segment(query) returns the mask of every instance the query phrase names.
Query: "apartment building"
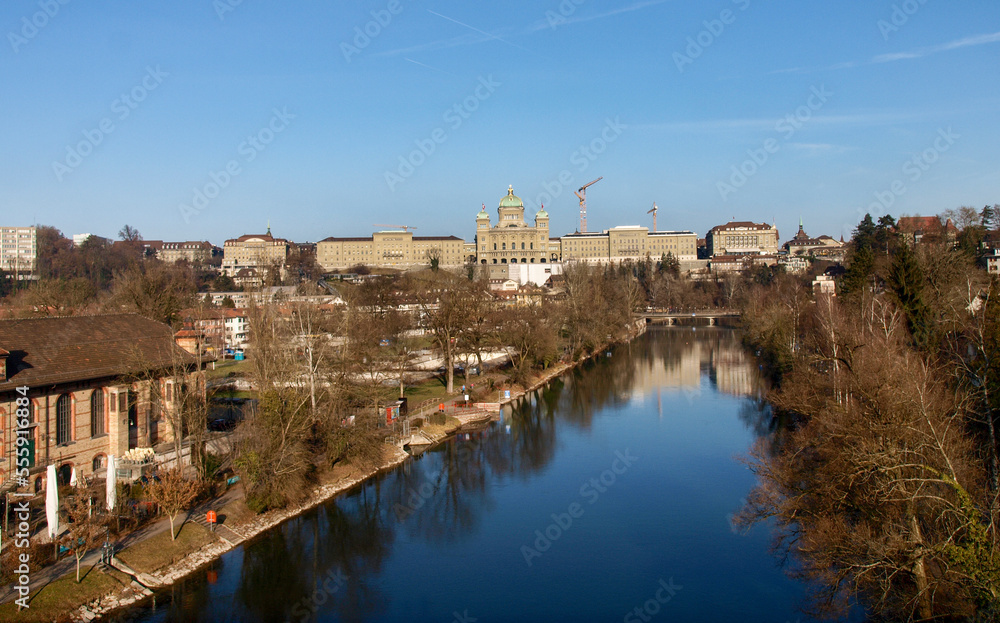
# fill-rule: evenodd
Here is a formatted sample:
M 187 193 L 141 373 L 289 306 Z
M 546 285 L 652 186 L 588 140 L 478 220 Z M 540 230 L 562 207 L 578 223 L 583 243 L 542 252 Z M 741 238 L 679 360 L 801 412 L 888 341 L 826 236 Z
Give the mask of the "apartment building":
M 37 232 L 35 226 L 29 227 L 0 227 L 0 269 L 17 279 L 23 279 L 30 278 L 35 272 L 37 268 Z

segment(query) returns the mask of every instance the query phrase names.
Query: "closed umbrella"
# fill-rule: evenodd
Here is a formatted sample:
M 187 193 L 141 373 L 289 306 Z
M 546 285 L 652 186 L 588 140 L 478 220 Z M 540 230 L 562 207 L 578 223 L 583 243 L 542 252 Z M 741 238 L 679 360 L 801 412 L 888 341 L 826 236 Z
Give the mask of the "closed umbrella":
M 50 464 L 47 468 L 46 485 L 46 514 L 48 526 L 48 534 L 50 538 L 54 539 L 59 532 L 58 497 L 58 486 L 55 466 Z
M 115 459 L 114 455 L 110 455 L 108 458 L 106 478 L 106 502 L 108 510 L 110 511 L 114 509 L 116 500 L 116 480 Z
M 71 471 L 71 475 L 69 484 L 74 487 L 78 487 L 77 470 L 74 466 Z

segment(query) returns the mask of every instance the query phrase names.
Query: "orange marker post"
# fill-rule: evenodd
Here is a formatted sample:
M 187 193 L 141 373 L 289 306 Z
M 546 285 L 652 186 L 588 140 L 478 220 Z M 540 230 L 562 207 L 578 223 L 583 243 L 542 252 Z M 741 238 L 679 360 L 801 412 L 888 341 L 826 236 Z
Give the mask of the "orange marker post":
M 214 533 L 217 520 L 217 513 L 213 510 L 209 510 L 207 513 L 206 518 L 211 528 Z

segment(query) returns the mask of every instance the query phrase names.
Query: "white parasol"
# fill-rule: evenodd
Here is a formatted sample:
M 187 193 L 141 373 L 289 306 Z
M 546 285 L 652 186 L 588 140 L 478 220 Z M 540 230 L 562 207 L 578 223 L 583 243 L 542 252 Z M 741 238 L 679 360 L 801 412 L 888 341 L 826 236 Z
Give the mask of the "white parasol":
M 58 486 L 55 465 L 50 464 L 47 468 L 46 477 L 46 514 L 48 526 L 48 534 L 50 538 L 54 539 L 59 532 L 58 499 Z
M 115 455 L 110 455 L 107 461 L 106 484 L 106 503 L 109 511 L 114 509 L 116 500 L 116 480 L 115 459 Z

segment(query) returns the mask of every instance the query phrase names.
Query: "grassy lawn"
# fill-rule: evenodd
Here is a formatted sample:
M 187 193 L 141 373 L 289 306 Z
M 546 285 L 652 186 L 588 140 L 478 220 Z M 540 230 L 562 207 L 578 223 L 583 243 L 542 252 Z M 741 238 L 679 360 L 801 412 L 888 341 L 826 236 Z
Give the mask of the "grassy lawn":
M 235 376 L 241 376 L 246 370 L 249 362 L 245 360 L 244 361 L 226 360 L 220 360 L 216 362 L 214 371 L 209 364 L 206 374 L 207 378 L 211 380 L 214 379 L 225 378 L 232 374 Z
M 68 620 L 68 613 L 82 605 L 130 583 L 130 577 L 113 570 L 106 573 L 90 567 L 81 567 L 81 583 L 76 582 L 75 570 L 42 588 L 37 594 L 33 593 L 29 602 L 29 609 L 18 612 L 16 604 L 11 601 L 0 606 L 0 620 L 14 622 L 42 622 L 49 623 Z
M 132 545 L 117 555 L 120 560 L 137 572 L 150 573 L 179 560 L 189 553 L 199 550 L 203 546 L 216 540 L 217 537 L 199 524 L 190 521 L 185 523 L 175 541 L 171 541 L 169 531 L 165 531 L 150 538 Z M 177 518 L 178 524 L 183 514 Z
M 423 401 L 431 399 L 441 399 L 450 398 L 446 391 L 446 380 L 443 375 L 440 375 L 416 385 L 407 386 L 404 391 L 410 405 L 414 408 Z M 465 381 L 464 375 L 455 374 L 454 385 L 456 392 L 459 392 Z M 486 376 L 470 376 L 470 384 L 476 384 L 485 383 Z
M 240 524 L 256 517 L 257 515 L 247 507 L 243 498 L 239 498 L 230 502 L 217 511 L 220 520 L 225 526 L 236 527 Z M 223 533 L 223 536 L 230 536 Z
M 461 424 L 457 419 L 451 416 L 448 416 L 444 425 L 433 425 L 428 422 L 423 425 L 422 430 L 426 433 L 432 435 L 450 434 L 460 428 Z

